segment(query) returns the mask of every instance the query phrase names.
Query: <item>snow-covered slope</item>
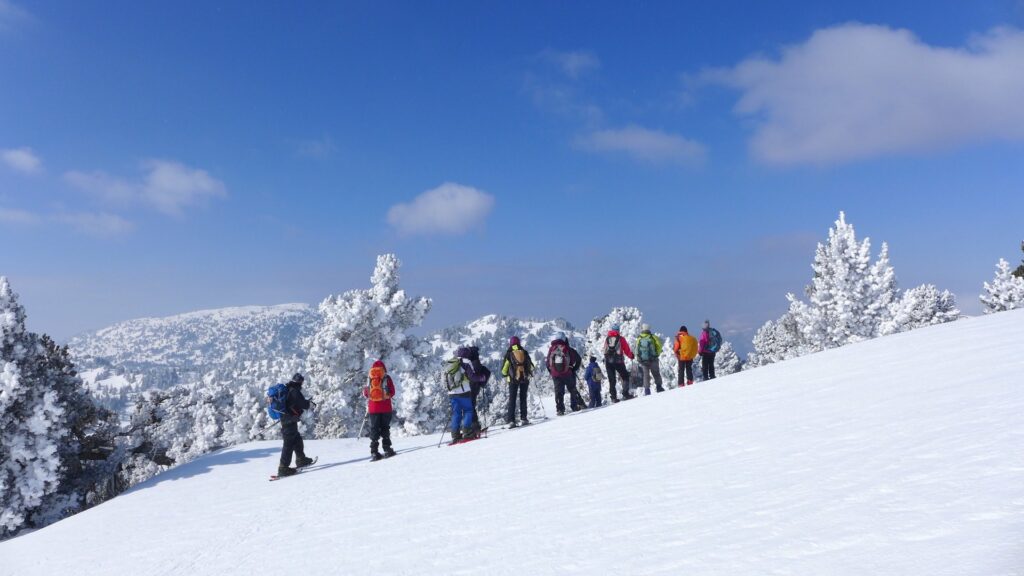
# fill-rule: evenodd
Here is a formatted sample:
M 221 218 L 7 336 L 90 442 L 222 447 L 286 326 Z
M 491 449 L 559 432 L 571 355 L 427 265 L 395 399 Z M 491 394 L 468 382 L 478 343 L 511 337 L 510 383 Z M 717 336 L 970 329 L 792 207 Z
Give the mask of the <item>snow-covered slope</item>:
M 1013 311 L 886 337 L 515 430 L 466 445 L 438 449 L 436 436 L 398 439 L 399 457 L 377 463 L 366 462 L 366 440 L 309 441 L 308 452 L 320 455 L 320 466 L 295 478 L 269 483 L 279 451 L 276 443 L 250 443 L 207 456 L 156 477 L 112 501 L 34 533 L 0 543 L 0 574 L 261 574 L 273 571 L 321 574 L 915 574 L 1024 574 L 1024 352 L 1024 311 Z

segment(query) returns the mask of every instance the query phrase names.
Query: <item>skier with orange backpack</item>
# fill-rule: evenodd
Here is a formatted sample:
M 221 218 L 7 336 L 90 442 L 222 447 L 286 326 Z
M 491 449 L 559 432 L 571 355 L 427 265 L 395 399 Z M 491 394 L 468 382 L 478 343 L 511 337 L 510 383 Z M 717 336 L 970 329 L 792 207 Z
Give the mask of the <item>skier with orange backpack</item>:
M 387 374 L 386 365 L 380 360 L 376 360 L 369 371 L 367 386 L 363 390 L 363 394 L 367 399 L 367 412 L 370 425 L 370 445 L 371 459 L 375 461 L 395 455 L 390 438 L 390 424 L 393 412 L 393 408 L 391 399 L 395 394 L 395 388 L 392 378 Z M 383 456 L 378 450 L 378 440 L 382 441 L 384 451 Z
M 678 360 L 678 386 L 692 385 L 694 380 L 693 375 L 693 363 L 698 351 L 698 342 L 696 338 L 688 333 L 687 327 L 683 324 L 677 333 L 673 348 Z

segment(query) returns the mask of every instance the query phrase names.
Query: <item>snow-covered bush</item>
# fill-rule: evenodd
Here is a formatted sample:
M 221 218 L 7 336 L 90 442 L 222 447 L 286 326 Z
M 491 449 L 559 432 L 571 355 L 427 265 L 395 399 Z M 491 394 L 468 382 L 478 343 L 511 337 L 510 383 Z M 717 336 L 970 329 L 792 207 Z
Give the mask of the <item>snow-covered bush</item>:
M 1011 272 L 1009 263 L 1005 259 L 1000 259 L 996 267 L 996 272 L 991 284 L 985 281 L 983 293 L 979 296 L 984 309 L 984 313 L 989 314 L 1024 307 L 1024 278 L 1016 276 Z
M 960 311 L 956 306 L 955 297 L 948 291 L 940 292 L 934 285 L 927 284 L 905 291 L 901 298 L 890 306 L 890 313 L 888 318 L 881 323 L 879 330 L 880 335 L 885 335 L 912 330 L 921 327 L 943 323 L 956 320 L 960 317 Z

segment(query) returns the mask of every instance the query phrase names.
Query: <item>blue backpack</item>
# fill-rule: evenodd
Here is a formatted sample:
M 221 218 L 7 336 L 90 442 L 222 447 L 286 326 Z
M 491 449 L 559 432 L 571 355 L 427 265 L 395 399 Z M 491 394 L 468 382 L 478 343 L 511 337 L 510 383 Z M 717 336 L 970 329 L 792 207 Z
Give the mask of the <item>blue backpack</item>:
M 269 404 L 267 408 L 268 415 L 274 420 L 279 420 L 281 416 L 286 412 L 286 400 L 288 393 L 287 385 L 282 383 L 274 385 L 268 389 L 267 394 Z
M 715 328 L 711 328 L 709 334 L 708 351 L 713 353 L 717 353 L 720 349 L 722 344 L 722 337 L 719 331 Z
M 649 362 L 653 360 L 657 357 L 655 344 L 653 339 L 654 335 L 642 334 L 639 339 L 638 354 L 639 360 L 643 362 Z

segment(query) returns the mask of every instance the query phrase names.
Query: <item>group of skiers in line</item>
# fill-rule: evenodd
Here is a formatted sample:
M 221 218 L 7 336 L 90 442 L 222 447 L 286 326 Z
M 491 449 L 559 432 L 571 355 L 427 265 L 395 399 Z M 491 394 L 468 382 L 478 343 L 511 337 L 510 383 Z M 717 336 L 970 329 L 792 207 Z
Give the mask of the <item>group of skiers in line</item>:
M 602 406 L 602 386 L 607 372 L 608 390 L 612 403 L 619 402 L 617 381 L 621 382 L 622 400 L 633 399 L 626 359 L 635 360 L 640 368 L 645 395 L 649 395 L 652 379 L 657 392 L 664 392 L 659 360 L 663 345 L 645 323 L 632 349 L 617 325 L 607 332 L 602 346 L 604 373 L 595 356 L 590 356 L 583 377 L 590 401 L 585 401 L 576 386 L 583 359 L 563 332 L 549 344 L 545 366 L 554 383 L 556 409 L 558 416 L 565 415 L 565 393 L 569 393 L 571 411 Z M 479 394 L 491 376 L 490 370 L 480 362 L 478 347 L 462 346 L 445 364 L 442 377 L 448 392 L 451 411 L 450 430 L 453 443 L 477 438 L 482 429 L 476 407 Z M 372 366 L 362 393 L 367 400 L 366 420 L 369 424 L 370 451 L 373 461 L 394 456 L 390 433 L 395 385 L 382 360 L 376 360 Z M 517 336 L 512 336 L 502 362 L 501 372 L 509 391 L 505 422 L 511 428 L 529 424 L 527 408 L 528 387 L 536 369 L 530 355 Z M 287 394 L 281 416 L 283 446 L 278 472 L 278 476 L 288 476 L 315 461 L 305 455 L 302 439 L 297 426 L 303 411 L 315 405 L 300 392 L 304 379 L 298 372 L 287 385 Z M 673 351 L 678 363 L 678 387 L 693 385 L 693 364 L 698 355 L 701 359 L 701 371 L 704 380 L 715 379 L 714 361 L 723 341 L 720 334 L 706 319 L 700 338 L 692 336 L 685 325 L 680 327 L 673 344 Z M 517 403 L 519 407 L 519 421 L 515 420 Z M 296 468 L 290 467 L 294 455 Z

